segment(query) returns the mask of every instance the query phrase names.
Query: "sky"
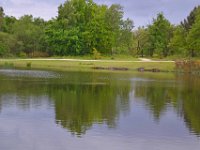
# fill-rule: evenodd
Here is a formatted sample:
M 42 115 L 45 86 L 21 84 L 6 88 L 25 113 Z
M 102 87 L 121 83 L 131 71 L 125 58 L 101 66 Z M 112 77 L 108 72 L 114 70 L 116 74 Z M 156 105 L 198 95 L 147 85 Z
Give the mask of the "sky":
M 101 4 L 105 4 L 110 5 L 115 3 L 120 4 L 124 7 L 124 16 L 125 18 L 129 18 L 133 20 L 136 27 L 142 26 L 146 26 L 152 22 L 152 18 L 155 18 L 157 13 L 162 12 L 163 12 L 166 17 L 171 23 L 176 24 L 180 23 L 183 19 L 187 17 L 190 12 L 195 6 L 200 5 L 200 0 L 94 0 L 96 3 Z M 3 6 L 6 15 L 13 16 L 17 17 L 17 18 L 25 14 L 31 14 L 35 17 L 40 17 L 46 19 L 44 20 L 48 20 L 53 17 L 57 16 L 57 9 L 59 5 L 65 1 L 66 0 L 0 0 L 0 6 Z

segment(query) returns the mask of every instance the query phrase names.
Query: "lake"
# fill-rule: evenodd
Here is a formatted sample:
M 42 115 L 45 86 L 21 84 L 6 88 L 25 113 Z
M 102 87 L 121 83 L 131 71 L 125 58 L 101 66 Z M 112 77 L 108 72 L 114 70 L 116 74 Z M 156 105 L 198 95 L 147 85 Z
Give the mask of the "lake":
M 200 150 L 200 79 L 190 76 L 155 73 L 151 73 L 95 72 L 60 72 L 32 70 L 8 70 L 0 69 L 0 150 L 100 150 L 196 150 Z

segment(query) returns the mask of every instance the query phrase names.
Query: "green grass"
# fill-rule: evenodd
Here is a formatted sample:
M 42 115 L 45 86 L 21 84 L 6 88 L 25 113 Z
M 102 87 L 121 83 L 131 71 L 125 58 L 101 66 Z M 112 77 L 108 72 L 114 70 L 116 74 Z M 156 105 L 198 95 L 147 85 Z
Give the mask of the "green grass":
M 6 59 L 2 59 L 4 60 L 0 60 L 0 66 L 3 67 L 4 67 L 5 64 L 12 63 L 14 67 L 19 68 L 26 68 L 28 63 L 31 64 L 31 68 L 36 69 L 51 69 L 64 71 L 65 70 L 83 70 L 81 71 L 88 70 L 92 70 L 92 68 L 96 67 L 113 68 L 111 67 L 122 68 L 127 68 L 130 70 L 137 70 L 137 68 L 141 68 L 142 67 L 146 69 L 151 69 L 155 68 L 159 69 L 163 71 L 170 71 L 168 72 L 174 71 L 175 65 L 175 63 L 171 62 L 115 62 L 102 62 L 104 61 L 98 62 L 91 62 L 87 61 L 83 62 L 78 61 L 74 61 L 54 60 L 24 60 Z
M 111 55 L 113 56 L 109 55 L 101 55 L 101 59 L 98 60 L 117 60 L 132 61 L 138 61 L 139 59 L 130 55 L 124 55 L 120 54 L 120 55 L 118 54 L 116 55 Z M 85 55 L 83 56 L 54 56 L 50 58 L 54 58 L 67 59 L 76 59 L 89 60 L 93 60 L 94 58 L 94 56 L 92 55 Z
M 152 60 L 165 61 L 170 61 L 185 60 L 199 60 L 200 58 L 198 57 L 188 57 L 180 55 L 172 55 L 174 56 L 169 56 L 164 58 L 154 57 L 153 58 L 151 57 L 148 58 Z

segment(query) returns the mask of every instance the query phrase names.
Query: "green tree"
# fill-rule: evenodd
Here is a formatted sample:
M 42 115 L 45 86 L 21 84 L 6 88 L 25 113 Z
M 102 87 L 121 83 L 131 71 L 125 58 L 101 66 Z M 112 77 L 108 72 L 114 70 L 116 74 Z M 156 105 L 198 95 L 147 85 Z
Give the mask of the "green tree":
M 58 11 L 58 16 L 55 20 L 50 21 L 46 30 L 46 39 L 49 45 L 49 49 L 51 54 L 60 55 L 79 55 L 92 54 L 94 48 L 101 53 L 107 54 L 111 53 L 111 50 L 115 48 L 116 51 L 118 47 L 124 45 L 129 48 L 131 47 L 130 40 L 132 37 L 131 32 L 133 24 L 130 19 L 123 21 L 123 13 L 121 5 L 112 5 L 109 7 L 105 5 L 98 5 L 91 0 L 68 0 L 63 4 L 59 6 Z M 119 42 L 121 37 L 126 43 Z
M 4 56 L 8 51 L 8 49 L 7 45 L 6 45 L 2 42 L 0 40 L 0 57 Z
M 170 55 L 182 55 L 186 54 L 187 45 L 186 42 L 186 38 L 187 34 L 183 27 L 179 25 L 178 27 L 177 25 L 174 29 L 172 39 L 171 37 L 170 42 L 168 46 L 169 46 L 170 51 Z
M 187 38 L 188 48 L 189 52 L 191 57 L 198 56 L 200 53 L 200 37 L 199 39 L 200 35 L 200 11 L 199 11 L 196 17 L 195 23 L 194 23 L 189 31 Z
M 160 56 L 160 57 L 164 56 L 165 58 L 169 53 L 168 45 L 170 38 L 170 30 L 171 26 L 169 21 L 166 19 L 162 13 L 159 13 L 156 19 L 153 19 L 153 24 L 149 26 L 150 37 L 150 41 L 151 45 L 149 48 L 149 52 L 150 56 L 153 56 L 154 53 Z
M 12 30 L 14 24 L 17 20 L 15 17 L 11 16 L 5 16 L 4 18 L 4 22 L 2 27 L 2 31 L 8 33 L 13 34 L 12 32 L 13 28 Z
M 121 26 L 120 33 L 117 44 L 117 48 L 118 46 L 117 51 L 119 53 L 124 53 L 128 54 L 133 48 L 133 32 L 132 32 L 134 25 L 133 26 L 133 21 L 128 18 L 128 19 L 123 21 Z
M 90 54 L 93 49 L 96 49 L 101 53 L 107 54 L 111 52 L 112 46 L 110 35 L 110 31 L 107 28 L 107 24 L 105 20 L 106 12 L 108 8 L 105 5 L 99 6 L 95 4 L 93 10 L 93 16 L 91 20 L 87 23 L 86 28 L 82 35 L 83 35 L 84 45 L 87 46 L 83 49 L 90 49 Z
M 123 22 L 122 17 L 123 19 L 123 10 L 122 6 L 117 4 L 114 4 L 112 5 L 107 9 L 105 18 L 106 20 L 105 19 L 107 26 L 109 32 L 110 30 L 110 39 L 112 48 L 112 52 L 113 54 L 116 50 L 118 46 L 118 43 L 120 35 L 120 27 L 122 26 Z
M 2 31 L 3 23 L 4 15 L 4 11 L 2 7 L 0 5 L 0 31 Z
M 79 40 L 78 33 L 79 35 L 79 30 L 78 28 L 74 28 L 69 30 L 65 30 L 59 26 L 62 25 L 56 20 L 52 20 L 54 21 L 51 21 L 46 29 L 46 40 L 49 46 L 49 50 L 50 54 L 55 55 L 74 55 L 79 54 L 80 49 Z
M 75 55 L 84 54 L 88 53 L 89 49 L 84 53 L 83 45 L 84 43 L 82 36 L 85 31 L 85 28 L 88 22 L 91 22 L 89 21 L 89 17 L 88 15 L 86 19 L 86 15 L 90 13 L 85 14 L 88 9 L 89 4 L 93 5 L 93 1 L 77 0 L 70 0 L 68 1 L 67 1 L 63 4 L 59 6 L 58 11 L 58 17 L 52 21 L 50 23 L 46 31 L 46 38 L 49 44 L 51 53 L 58 55 Z
M 184 21 L 181 22 L 181 24 L 186 31 L 189 32 L 189 31 L 194 23 L 195 23 L 196 17 L 196 13 L 200 10 L 200 6 L 195 7 L 193 10 L 192 10 L 186 20 L 185 18 Z
M 44 42 L 44 29 L 42 28 L 38 25 L 34 24 L 34 19 L 32 16 L 26 15 L 24 16 L 22 16 L 19 20 L 14 23 L 13 27 L 13 31 L 12 31 L 15 36 L 16 36 L 20 46 L 18 48 L 19 51 L 23 51 L 24 52 L 28 55 L 31 56 L 34 52 L 35 51 L 42 51 L 41 41 L 42 42 Z
M 143 27 L 139 27 L 134 33 L 135 42 L 134 45 L 136 46 L 134 46 L 136 50 L 136 54 L 143 57 L 145 55 L 149 55 L 149 51 L 148 50 L 150 46 L 149 37 L 149 32 L 148 28 Z
M 9 54 L 9 53 L 11 54 L 15 54 L 16 50 L 17 41 L 15 37 L 12 35 L 7 33 L 1 32 L 0 33 L 0 56 L 5 56 Z

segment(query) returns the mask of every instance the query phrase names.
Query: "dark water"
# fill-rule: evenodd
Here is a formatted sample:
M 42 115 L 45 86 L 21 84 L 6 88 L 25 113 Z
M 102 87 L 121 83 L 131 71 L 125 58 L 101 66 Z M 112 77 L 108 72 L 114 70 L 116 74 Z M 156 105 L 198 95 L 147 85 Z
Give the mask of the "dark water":
M 98 150 L 196 150 L 200 150 L 200 79 L 189 77 L 158 74 L 153 75 L 143 74 L 124 73 L 66 72 L 64 73 L 41 71 L 0 70 L 0 150 Z

